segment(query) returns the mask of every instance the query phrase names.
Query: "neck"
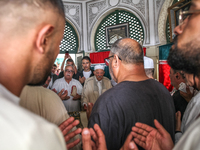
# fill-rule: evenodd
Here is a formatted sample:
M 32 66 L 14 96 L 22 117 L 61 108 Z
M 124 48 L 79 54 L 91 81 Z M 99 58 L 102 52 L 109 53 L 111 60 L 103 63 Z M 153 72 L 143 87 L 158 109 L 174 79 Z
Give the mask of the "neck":
M 125 64 L 127 65 L 122 65 L 122 66 L 119 70 L 118 76 L 117 79 L 118 83 L 122 82 L 123 81 L 143 81 L 149 79 L 146 75 L 144 68 L 145 67 L 141 64 L 142 65 L 135 65 Z
M 84 70 L 84 72 L 89 72 L 90 70 L 89 68 L 88 70 Z
M 10 92 L 19 97 L 23 88 L 27 83 L 28 85 L 29 79 L 29 73 L 32 72 L 28 69 L 29 67 L 22 63 L 19 62 L 23 62 L 21 60 L 17 61 L 16 62 L 16 58 L 14 59 L 15 61 L 10 57 L 1 57 L 0 60 L 1 60 L 0 63 L 3 65 L 0 65 L 0 70 L 2 70 L 2 72 L 0 74 L 0 84 L 1 84 L 9 90 Z M 6 58 L 9 58 L 10 61 L 6 60 Z
M 65 77 L 65 81 L 69 84 L 69 83 L 72 79 L 73 78 L 69 79 L 66 79 Z

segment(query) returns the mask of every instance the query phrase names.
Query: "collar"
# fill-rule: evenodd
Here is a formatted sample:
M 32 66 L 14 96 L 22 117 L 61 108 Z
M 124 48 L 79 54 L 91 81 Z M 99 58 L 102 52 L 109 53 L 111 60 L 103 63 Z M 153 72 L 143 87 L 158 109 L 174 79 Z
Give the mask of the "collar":
M 18 105 L 19 105 L 20 98 L 16 96 L 8 90 L 1 84 L 0 85 L 0 96 L 1 96 L 10 101 Z
M 100 81 L 97 80 L 96 76 L 93 77 L 95 77 L 95 81 L 98 82 L 102 83 L 102 80 Z

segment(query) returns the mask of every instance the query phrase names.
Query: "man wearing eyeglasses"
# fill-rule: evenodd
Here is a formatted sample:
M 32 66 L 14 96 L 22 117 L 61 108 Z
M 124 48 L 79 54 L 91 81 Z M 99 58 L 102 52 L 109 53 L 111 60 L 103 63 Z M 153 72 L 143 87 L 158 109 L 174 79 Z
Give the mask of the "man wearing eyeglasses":
M 179 20 L 180 24 L 176 27 L 174 31 L 177 36 L 174 41 L 174 44 L 171 49 L 168 58 L 168 64 L 174 69 L 178 70 L 182 70 L 181 73 L 184 73 L 187 82 L 186 83 L 191 86 L 199 90 L 200 88 L 200 45 L 200 30 L 199 26 L 200 20 L 200 0 L 193 0 L 191 3 L 190 10 L 188 11 L 181 12 L 179 16 Z M 194 102 L 191 99 L 190 103 L 194 103 L 190 108 L 192 110 L 187 116 L 183 115 L 191 121 L 187 121 L 187 125 L 190 126 L 175 146 L 174 145 L 166 130 L 156 121 L 154 121 L 157 129 L 151 127 L 145 124 L 137 123 L 135 127 L 132 128 L 135 139 L 134 141 L 145 149 L 168 150 L 174 149 L 175 150 L 195 150 L 200 149 L 200 117 L 200 113 L 199 108 L 194 110 L 195 105 L 199 103 L 198 101 Z
M 105 136 L 108 150 L 120 149 L 124 143 L 128 135 L 131 131 L 131 127 L 135 125 L 137 121 L 144 122 L 149 125 L 153 126 L 153 121 L 156 117 L 167 130 L 170 134 L 174 140 L 175 122 L 175 110 L 172 98 L 170 94 L 166 88 L 160 83 L 154 80 L 147 77 L 144 69 L 143 50 L 141 46 L 138 42 L 134 40 L 129 38 L 125 38 L 117 41 L 112 45 L 109 56 L 107 60 L 107 63 L 109 58 L 109 69 L 111 77 L 118 83 L 116 86 L 108 90 L 101 95 L 97 100 L 92 110 L 91 115 L 89 119 L 89 127 L 93 127 L 95 123 L 99 124 Z
M 57 92 L 57 93 L 62 100 L 68 112 L 79 111 L 80 111 L 80 103 L 82 88 L 82 86 L 78 80 L 72 78 L 74 73 L 74 66 L 72 65 L 66 65 L 64 72 L 64 77 L 56 80 L 54 84 L 53 85 L 52 89 Z M 72 97 L 72 93 L 74 89 L 75 91 L 75 96 L 73 95 Z M 75 86 L 75 89 L 74 88 Z

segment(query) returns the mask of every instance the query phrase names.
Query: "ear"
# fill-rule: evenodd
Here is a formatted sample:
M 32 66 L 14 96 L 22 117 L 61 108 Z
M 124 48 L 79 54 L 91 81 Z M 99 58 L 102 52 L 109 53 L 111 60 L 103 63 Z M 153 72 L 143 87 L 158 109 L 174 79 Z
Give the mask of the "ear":
M 116 68 L 120 66 L 120 62 L 121 63 L 119 58 L 118 55 L 114 54 L 113 60 L 112 63 L 113 61 L 112 65 L 115 69 Z
M 180 73 L 178 72 L 177 72 L 175 77 L 177 77 L 175 78 L 179 80 L 180 78 Z
M 54 28 L 52 25 L 49 24 L 44 26 L 39 30 L 36 41 L 36 46 L 37 50 L 41 53 L 44 53 L 48 44 L 49 44 L 49 37 L 52 35 Z
M 93 74 L 96 75 L 96 71 L 93 71 Z

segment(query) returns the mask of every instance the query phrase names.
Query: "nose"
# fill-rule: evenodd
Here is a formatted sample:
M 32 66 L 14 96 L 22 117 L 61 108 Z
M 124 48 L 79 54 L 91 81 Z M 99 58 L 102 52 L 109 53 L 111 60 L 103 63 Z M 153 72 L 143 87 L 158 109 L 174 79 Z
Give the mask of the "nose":
M 177 35 L 183 34 L 181 33 L 183 32 L 187 22 L 188 18 L 186 18 L 182 23 L 174 28 L 174 33 Z

